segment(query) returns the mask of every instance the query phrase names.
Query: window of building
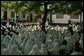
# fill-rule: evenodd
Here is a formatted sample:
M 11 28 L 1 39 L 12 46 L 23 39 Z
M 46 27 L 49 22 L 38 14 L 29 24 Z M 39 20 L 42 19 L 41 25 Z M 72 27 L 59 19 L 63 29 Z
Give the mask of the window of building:
M 11 12 L 11 18 L 14 18 L 15 16 L 15 12 Z
M 70 19 L 78 19 L 79 17 L 79 15 L 75 15 L 71 14 L 70 17 Z
M 56 18 L 64 18 L 63 15 L 64 14 L 56 14 Z

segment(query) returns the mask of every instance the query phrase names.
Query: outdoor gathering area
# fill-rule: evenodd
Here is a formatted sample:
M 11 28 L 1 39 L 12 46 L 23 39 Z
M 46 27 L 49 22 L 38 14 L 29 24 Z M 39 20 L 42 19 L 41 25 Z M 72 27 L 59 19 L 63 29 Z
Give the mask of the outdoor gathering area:
M 83 1 L 1 1 L 1 55 L 83 55 Z

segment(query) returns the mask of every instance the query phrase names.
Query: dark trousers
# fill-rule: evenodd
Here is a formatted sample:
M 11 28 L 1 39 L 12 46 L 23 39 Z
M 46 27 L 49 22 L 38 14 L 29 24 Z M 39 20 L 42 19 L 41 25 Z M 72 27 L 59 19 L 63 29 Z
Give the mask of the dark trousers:
M 74 33 L 72 27 L 69 27 L 69 30 L 72 36 Z

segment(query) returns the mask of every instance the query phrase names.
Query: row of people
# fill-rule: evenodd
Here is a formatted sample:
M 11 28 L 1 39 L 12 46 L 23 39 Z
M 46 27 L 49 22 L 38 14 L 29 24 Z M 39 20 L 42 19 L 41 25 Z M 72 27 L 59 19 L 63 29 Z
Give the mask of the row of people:
M 74 45 L 74 47 L 72 49 L 70 49 L 70 51 L 68 51 L 68 53 L 67 53 L 67 50 L 68 48 L 65 47 L 67 46 L 67 41 L 65 40 L 62 42 L 62 45 L 60 45 L 60 47 L 58 51 L 59 54 L 58 55 L 68 55 L 69 54 L 69 55 L 74 55 L 73 53 L 73 49 L 76 53 L 79 53 L 79 55 L 82 55 L 81 48 L 80 48 L 78 43 L 79 43 L 79 40 L 76 45 Z M 18 25 L 17 27 L 10 26 L 10 27 L 4 27 L 3 25 L 1 29 L 2 29 L 2 32 L 4 32 L 3 34 L 5 33 L 6 30 L 8 30 L 8 31 L 10 33 L 10 32 L 16 33 L 17 31 L 15 29 L 21 29 L 22 28 L 26 29 L 25 32 L 27 29 L 24 26 L 21 26 L 19 27 Z M 39 54 L 36 52 L 38 49 L 35 49 L 35 48 L 38 48 L 36 47 L 36 44 L 34 44 L 30 52 L 28 53 L 25 51 L 26 53 L 25 54 L 28 54 L 28 55 L 41 55 L 41 54 Z M 55 43 L 55 45 L 52 48 L 51 50 L 47 50 L 47 52 L 48 54 L 47 55 L 51 54 L 51 55 L 55 55 L 55 51 L 54 50 L 57 50 L 57 48 L 56 48 L 57 44 Z M 48 45 L 46 48 L 50 46 L 50 43 L 53 44 L 50 42 L 49 44 L 45 44 L 45 45 Z M 35 32 L 37 37 L 37 34 L 39 34 L 40 36 L 41 32 L 40 33 L 37 31 L 38 33 Z M 51 34 L 54 35 L 53 32 L 51 31 L 49 34 Z M 18 32 L 18 34 L 16 34 L 17 35 L 21 33 L 22 36 L 23 32 L 22 33 L 21 32 Z M 30 26 L 31 28 L 29 30 L 34 28 L 34 26 L 33 27 Z M 41 38 L 41 36 L 38 37 L 37 39 L 39 40 L 38 38 Z M 32 31 L 29 31 L 30 33 L 31 34 Z M 30 37 L 30 35 L 25 37 Z M 46 40 L 49 36 L 46 37 Z M 32 51 L 32 50 L 36 50 L 36 51 Z M 34 36 L 35 37 L 35 35 L 33 35 L 32 37 Z M 57 37 L 55 36 L 58 41 Z M 62 38 L 62 36 L 61 37 L 59 36 L 60 38 Z M 52 27 L 49 28 L 52 29 Z M 54 31 L 57 31 L 53 29 Z M 51 36 L 51 38 L 54 38 Z M 26 47 L 25 47 L 25 50 L 26 50 Z M 48 41 L 50 41 L 49 39 Z M 61 40 L 59 40 L 60 42 Z M 39 45 L 37 45 L 39 47 Z M 79 48 L 79 50 L 77 50 Z M 36 29 L 37 30 L 38 28 Z M 57 35 L 56 33 L 55 34 Z M 61 35 L 61 34 L 58 34 Z M 12 37 L 12 36 L 9 36 Z M 29 42 L 32 43 L 32 42 Z M 74 54 L 77 55 L 77 54 Z M 3 30 L 3 29 L 5 29 Z M 32 46 L 30 45 L 30 46 Z M 39 26 L 38 26 L 39 27 Z M 22 30 L 21 30 L 22 31 Z M 34 32 L 34 31 L 33 31 Z M 52 33 L 51 32 L 52 32 Z M 26 33 L 25 33 L 26 34 Z M 7 35 L 7 34 L 6 34 Z M 25 35 L 24 35 L 25 36 Z M 21 36 L 20 36 L 21 37 Z M 35 39 L 35 38 L 34 38 Z M 53 39 L 52 40 L 53 40 Z M 42 41 L 42 40 L 41 40 Z M 27 44 L 28 45 L 28 44 Z M 27 47 L 28 48 L 28 47 Z M 23 48 L 24 49 L 24 48 Z M 24 53 L 24 52 L 23 52 Z M 34 53 L 33 53 L 34 52 Z M 80 53 L 81 52 L 81 53 Z M 45 55 L 45 54 L 44 54 Z

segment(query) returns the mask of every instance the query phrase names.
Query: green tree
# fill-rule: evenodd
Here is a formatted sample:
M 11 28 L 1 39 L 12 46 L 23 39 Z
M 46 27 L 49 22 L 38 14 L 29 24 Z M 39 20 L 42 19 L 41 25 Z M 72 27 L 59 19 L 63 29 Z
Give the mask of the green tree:
M 83 1 L 26 1 L 25 3 L 28 11 L 31 12 L 33 11 L 34 12 L 39 14 L 39 12 L 43 12 L 42 15 L 43 13 L 42 24 L 42 31 L 47 31 L 45 30 L 45 26 L 47 15 L 49 12 L 52 18 L 52 14 L 53 13 L 57 13 L 66 14 L 81 14 L 82 11 L 83 13 Z M 43 7 L 43 10 L 41 11 L 40 7 Z M 49 4 L 51 6 L 52 7 L 48 8 Z M 52 13 L 51 13 L 51 12 L 52 12 Z
M 23 7 L 24 6 L 24 2 L 23 1 L 11 1 L 10 3 L 11 3 L 11 9 L 14 9 L 16 14 L 16 18 L 18 20 L 18 16 L 19 16 L 18 12 L 22 12 L 23 9 L 25 9 Z M 23 9 L 22 9 L 23 8 Z
M 40 4 L 36 3 L 38 2 L 32 1 L 25 1 L 24 8 L 25 6 L 24 12 L 28 13 L 30 16 L 30 20 L 32 23 L 32 18 L 33 14 L 37 14 L 36 15 L 40 14 Z
M 42 12 L 43 12 L 42 15 L 43 13 L 42 24 L 42 31 L 46 32 L 44 31 L 46 31 L 45 28 L 46 19 L 49 12 L 52 18 L 52 14 L 55 13 L 68 14 L 77 14 L 81 15 L 81 14 L 83 11 L 83 1 L 16 1 L 11 3 L 12 5 L 13 3 L 12 8 L 15 9 L 16 13 L 18 13 L 19 9 L 21 11 L 22 10 L 29 13 L 30 14 L 31 22 L 32 20 L 32 14 L 34 13 L 38 14 Z M 9 6 L 5 5 L 4 8 L 6 7 L 6 9 L 10 7 L 11 7 L 11 6 L 7 7 Z M 47 7 L 52 6 L 49 8 Z M 43 8 L 43 10 L 40 9 Z M 25 8 L 24 9 L 24 7 L 25 7 Z M 21 8 L 22 8 L 22 9 L 21 10 Z M 17 16 L 17 18 L 18 18 L 18 17 Z M 9 4 L 10 4 L 10 3 L 9 3 Z
M 1 7 L 5 9 L 4 14 L 4 20 L 5 20 L 9 19 L 7 17 L 7 10 L 14 9 L 15 10 L 17 19 L 18 19 L 18 11 L 22 11 L 19 9 L 23 6 L 24 2 L 18 1 L 1 1 Z M 5 24 L 6 26 L 6 21 Z

